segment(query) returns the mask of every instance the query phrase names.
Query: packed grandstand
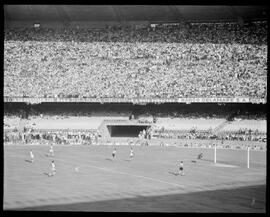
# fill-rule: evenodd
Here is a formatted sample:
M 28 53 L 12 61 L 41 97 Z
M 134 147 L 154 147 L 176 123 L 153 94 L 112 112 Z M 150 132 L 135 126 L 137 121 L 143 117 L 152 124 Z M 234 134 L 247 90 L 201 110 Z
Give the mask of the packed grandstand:
M 175 99 L 184 98 L 211 98 L 215 97 L 267 99 L 267 21 L 251 22 L 242 25 L 234 22 L 218 23 L 189 23 L 178 25 L 151 25 L 140 28 L 110 26 L 100 29 L 74 28 L 26 28 L 4 28 L 4 97 L 9 98 L 92 98 L 96 99 L 117 98 L 125 99 L 138 98 L 142 99 L 147 98 Z M 142 106 L 136 110 L 134 105 L 115 105 L 73 104 L 25 105 L 18 103 L 6 102 L 4 118 L 4 140 L 7 144 L 20 141 L 29 142 L 45 142 L 52 141 L 58 144 L 98 144 L 104 135 L 102 124 L 104 120 L 125 121 L 130 125 L 145 123 L 145 128 L 135 137 L 138 144 L 155 139 L 177 139 L 185 141 L 190 140 L 201 140 L 229 141 L 254 141 L 264 144 L 259 146 L 260 150 L 266 148 L 266 105 L 207 105 L 163 105 Z M 230 146 L 224 142 L 224 147 Z
M 11 97 L 57 97 L 61 98 L 72 97 L 101 98 L 172 98 L 195 97 L 244 97 L 265 99 L 267 86 L 267 22 L 256 22 L 241 26 L 237 23 L 188 24 L 183 27 L 175 25 L 169 26 L 161 25 L 154 27 L 147 27 L 140 29 L 133 29 L 125 27 L 111 28 L 98 30 L 88 29 L 59 29 L 41 28 L 37 30 L 33 28 L 5 29 L 4 54 L 4 96 Z

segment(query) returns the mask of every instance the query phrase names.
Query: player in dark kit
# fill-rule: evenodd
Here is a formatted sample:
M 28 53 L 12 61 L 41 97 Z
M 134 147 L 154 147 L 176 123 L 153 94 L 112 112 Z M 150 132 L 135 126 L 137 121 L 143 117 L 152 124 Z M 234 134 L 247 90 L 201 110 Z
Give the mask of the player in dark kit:
M 200 153 L 197 158 L 199 160 L 201 160 L 203 157 L 203 153 Z

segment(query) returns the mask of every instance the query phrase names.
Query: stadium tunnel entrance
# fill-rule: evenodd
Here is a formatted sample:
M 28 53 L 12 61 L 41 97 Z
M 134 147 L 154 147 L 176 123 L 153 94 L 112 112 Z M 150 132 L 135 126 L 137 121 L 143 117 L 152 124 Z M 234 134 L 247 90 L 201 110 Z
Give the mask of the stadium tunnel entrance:
M 151 125 L 107 125 L 107 128 L 111 137 L 131 137 L 133 138 L 138 137 L 140 132 L 147 129 Z

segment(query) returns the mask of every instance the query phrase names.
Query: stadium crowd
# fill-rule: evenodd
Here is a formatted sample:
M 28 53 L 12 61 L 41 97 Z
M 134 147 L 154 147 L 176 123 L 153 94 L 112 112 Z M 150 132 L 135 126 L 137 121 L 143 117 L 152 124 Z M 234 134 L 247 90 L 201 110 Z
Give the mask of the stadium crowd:
M 192 129 L 188 131 L 172 130 L 167 130 L 163 128 L 149 127 L 147 129 L 140 132 L 138 138 L 138 139 L 143 140 L 150 140 L 154 138 L 172 139 L 197 140 L 195 139 L 204 140 L 209 140 L 232 141 L 253 141 L 266 142 L 266 133 L 255 130 L 247 129 L 247 128 L 234 131 L 224 131 L 220 133 L 214 133 L 211 129 L 207 130 L 202 130 Z M 18 131 L 18 129 L 9 130 L 4 131 L 4 142 L 16 142 L 20 141 L 29 142 L 52 142 L 56 144 L 80 144 L 93 145 L 97 144 L 100 134 L 98 130 L 86 131 L 64 131 L 60 130 L 58 131 L 42 130 L 42 131 L 24 128 L 24 131 Z
M 62 130 L 56 131 L 45 131 L 24 130 L 24 132 L 19 132 L 15 130 L 7 132 L 8 131 L 4 132 L 4 142 L 8 143 L 9 142 L 14 142 L 23 141 L 26 143 L 33 143 L 37 142 L 39 144 L 46 143 L 65 144 L 63 145 L 70 144 L 78 144 L 93 145 L 97 144 L 99 135 L 99 131 L 60 131 Z
M 251 149 L 260 150 L 266 150 L 266 135 L 255 131 L 251 132 L 250 130 L 244 129 L 237 132 L 226 132 L 220 137 L 213 134 L 209 134 L 209 132 L 196 132 L 192 131 L 184 133 L 164 131 L 155 137 L 152 137 L 151 130 L 148 128 L 147 133 L 143 132 L 139 138 L 134 138 L 127 142 L 123 141 L 116 142 L 99 140 L 99 131 L 87 131 L 82 132 L 76 131 L 44 131 L 40 132 L 36 131 L 20 133 L 15 131 L 4 132 L 4 136 L 3 140 L 6 145 L 13 144 L 34 144 L 41 145 L 39 144 L 56 145 L 105 145 L 124 145 L 147 146 L 151 144 L 152 138 L 163 139 L 167 141 L 160 140 L 160 146 L 168 146 L 173 145 L 185 147 L 209 148 L 213 148 L 213 144 L 217 144 L 218 148 L 241 149 L 247 148 L 251 144 L 243 143 L 227 143 L 224 141 L 258 141 L 261 143 L 252 143 Z M 176 143 L 175 140 L 168 140 L 165 139 L 179 139 Z M 205 139 L 209 143 L 202 143 Z
M 267 83 L 267 22 L 261 22 L 241 26 L 235 23 L 211 24 L 190 24 L 183 26 L 158 26 L 154 28 L 133 29 L 122 27 L 97 30 L 87 29 L 50 29 L 46 28 L 34 29 L 5 29 L 4 50 L 4 96 L 15 97 L 57 97 L 134 98 L 138 97 L 149 98 L 213 97 L 244 97 L 265 98 Z
M 233 141 L 255 141 L 266 142 L 266 133 L 260 132 L 257 130 L 253 130 L 245 128 L 246 129 L 241 129 L 234 131 L 224 131 L 220 133 L 216 133 L 214 132 L 210 129 L 207 131 L 192 129 L 186 132 L 174 130 L 167 130 L 163 129 L 157 130 L 152 130 L 151 137 L 159 138 L 176 139 L 198 139 L 202 140 L 207 139 L 219 140 L 226 141 L 224 140 Z

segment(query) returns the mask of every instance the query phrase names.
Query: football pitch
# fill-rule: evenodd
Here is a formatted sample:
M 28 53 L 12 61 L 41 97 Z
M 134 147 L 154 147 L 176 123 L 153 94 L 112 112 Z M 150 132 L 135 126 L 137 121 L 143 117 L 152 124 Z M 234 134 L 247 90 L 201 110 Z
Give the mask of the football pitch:
M 54 157 L 47 156 L 50 146 L 40 145 L 9 146 L 4 145 L 4 210 L 65 211 L 148 212 L 247 212 L 261 213 L 266 211 L 266 151 L 250 151 L 250 169 L 247 168 L 247 150 L 241 150 L 217 149 L 217 163 L 214 165 L 214 149 L 148 146 L 133 146 L 134 157 L 131 161 L 129 155 L 130 146 L 116 146 L 117 151 L 116 157 L 112 159 L 113 146 L 54 146 Z M 180 160 L 184 161 L 184 168 L 185 176 L 177 175 L 178 167 Z M 51 171 L 51 163 L 53 159 L 56 167 L 56 175 L 52 177 L 47 176 Z M 35 157 L 33 163 L 29 162 L 31 148 Z M 202 160 L 196 160 L 197 156 L 201 151 L 204 156 Z

